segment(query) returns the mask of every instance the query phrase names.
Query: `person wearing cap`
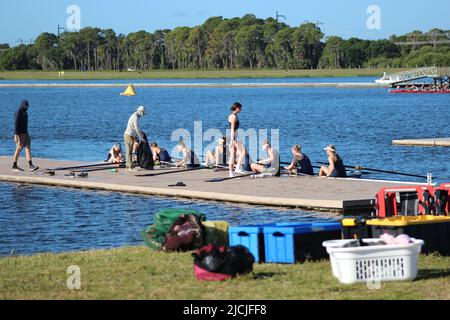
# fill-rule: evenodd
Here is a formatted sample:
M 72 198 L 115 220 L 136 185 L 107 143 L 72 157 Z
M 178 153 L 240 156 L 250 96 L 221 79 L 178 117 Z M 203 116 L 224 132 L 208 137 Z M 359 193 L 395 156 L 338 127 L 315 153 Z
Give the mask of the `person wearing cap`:
M 227 160 L 229 157 L 229 151 L 226 145 L 226 137 L 223 137 L 217 140 L 218 144 L 215 148 L 214 151 L 208 151 L 205 160 L 205 165 L 208 166 L 210 165 L 225 166 L 227 165 Z
M 287 170 L 291 172 L 296 174 L 309 175 L 314 175 L 314 171 L 310 160 L 308 156 L 302 153 L 302 146 L 297 144 L 292 147 L 291 151 L 293 155 L 293 158 L 290 165 L 284 168 Z
M 141 118 L 145 115 L 145 106 L 140 106 L 131 116 L 128 121 L 127 128 L 124 134 L 124 138 L 126 150 L 126 169 L 129 171 L 135 171 L 134 165 L 132 160 L 133 148 L 135 142 L 142 142 L 146 143 L 146 140 L 140 127 L 139 120 Z
M 108 154 L 108 157 L 106 161 L 109 163 L 121 163 L 124 161 L 124 157 L 122 147 L 120 143 L 116 143 L 110 150 Z
M 169 163 L 172 161 L 170 156 L 167 150 L 158 146 L 157 142 L 152 142 L 150 145 L 151 151 L 152 149 L 153 158 L 154 162 L 160 162 Z
M 334 145 L 330 144 L 325 148 L 324 149 L 327 153 L 328 157 L 329 165 L 328 167 L 324 166 L 321 167 L 319 174 L 320 177 L 326 176 L 327 177 L 338 177 L 342 178 L 346 177 L 346 171 L 342 158 L 336 153 L 336 149 Z
M 264 151 L 266 151 L 268 156 L 266 159 L 258 161 L 257 163 L 251 163 L 251 170 L 258 173 L 268 173 L 274 175 L 278 175 L 280 171 L 280 167 L 279 162 L 280 162 L 279 155 L 278 151 L 274 149 L 271 145 L 268 140 L 264 140 L 262 146 Z
M 13 158 L 13 165 L 11 169 L 14 173 L 15 172 L 25 171 L 19 167 L 17 163 L 21 153 L 24 148 L 28 162 L 30 171 L 36 171 L 40 167 L 33 165 L 31 151 L 31 140 L 30 136 L 28 132 L 28 112 L 29 104 L 27 100 L 22 101 L 18 110 L 15 115 L 15 124 L 14 141 L 16 145 L 16 149 Z

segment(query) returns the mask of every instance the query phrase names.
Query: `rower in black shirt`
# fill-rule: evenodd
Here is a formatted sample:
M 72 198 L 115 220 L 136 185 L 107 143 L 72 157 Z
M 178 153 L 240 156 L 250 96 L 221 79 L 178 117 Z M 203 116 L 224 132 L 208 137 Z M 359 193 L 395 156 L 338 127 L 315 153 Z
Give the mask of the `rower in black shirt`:
M 301 148 L 302 150 L 302 145 L 294 145 L 291 150 L 293 157 L 291 164 L 287 167 L 285 167 L 285 169 L 292 172 L 297 174 L 310 175 L 314 175 L 314 171 L 310 160 L 308 156 L 302 153 Z

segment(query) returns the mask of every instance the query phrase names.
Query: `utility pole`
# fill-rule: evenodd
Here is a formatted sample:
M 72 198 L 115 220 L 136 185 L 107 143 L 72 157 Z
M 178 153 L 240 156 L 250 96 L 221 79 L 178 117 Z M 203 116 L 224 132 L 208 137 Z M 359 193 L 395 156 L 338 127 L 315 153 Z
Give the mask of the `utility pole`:
M 61 27 L 58 23 L 58 29 L 57 34 L 59 39 L 60 37 L 60 31 L 63 30 L 65 32 L 67 32 L 66 27 L 65 29 L 62 25 Z
M 282 15 L 281 16 L 277 10 L 276 12 L 276 20 L 278 23 L 279 19 L 279 18 L 283 18 L 285 21 L 287 19 L 286 16 Z

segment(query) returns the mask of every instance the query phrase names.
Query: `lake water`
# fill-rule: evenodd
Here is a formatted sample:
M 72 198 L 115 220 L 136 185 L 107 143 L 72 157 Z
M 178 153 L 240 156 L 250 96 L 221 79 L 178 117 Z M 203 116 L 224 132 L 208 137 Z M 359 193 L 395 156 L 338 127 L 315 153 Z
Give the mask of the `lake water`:
M 108 192 L 82 191 L 82 190 L 10 184 L 1 183 L 0 188 L 0 256 L 14 254 L 30 254 L 40 252 L 51 252 L 72 251 L 96 248 L 108 248 L 129 245 L 142 244 L 141 230 L 153 223 L 153 215 L 155 211 L 167 208 L 193 209 L 201 212 L 211 220 L 224 220 L 234 225 L 261 223 L 322 220 L 327 221 L 338 219 L 338 215 L 331 213 L 319 213 L 231 204 L 215 202 L 181 200 L 144 196 L 137 196 Z
M 33 138 L 32 149 L 35 157 L 73 160 L 96 161 L 102 160 L 113 143 L 122 140 L 128 117 L 141 104 L 147 106 L 149 114 L 140 121 L 150 140 L 156 140 L 170 151 L 177 143 L 170 138 L 174 129 L 184 128 L 193 133 L 195 121 L 202 121 L 203 131 L 213 127 L 225 131 L 230 104 L 239 100 L 244 106 L 240 119 L 243 129 L 280 129 L 280 152 L 284 162 L 290 159 L 290 146 L 299 142 L 313 161 L 327 161 L 323 148 L 329 143 L 334 143 L 346 164 L 426 175 L 430 171 L 439 181 L 450 180 L 450 148 L 425 148 L 392 146 L 392 139 L 442 137 L 450 137 L 450 95 L 400 95 L 388 94 L 387 89 L 296 88 L 138 88 L 136 97 L 120 97 L 120 88 L 0 88 L 0 155 L 11 155 L 14 150 L 13 135 L 14 113 L 22 99 L 30 100 L 30 132 Z M 22 253 L 84 249 L 94 247 L 105 247 L 139 243 L 139 231 L 151 222 L 151 215 L 157 208 L 194 206 L 205 210 L 215 218 L 233 218 L 232 212 L 241 211 L 234 221 L 240 223 L 254 221 L 256 216 L 262 221 L 318 216 L 310 213 L 235 206 L 215 203 L 191 202 L 166 199 L 91 192 L 71 191 L 0 184 L 1 207 L 0 213 L 1 229 L 7 228 L 7 237 L 3 229 L 0 238 L 0 254 L 7 254 L 12 250 Z M 151 82 L 171 83 L 188 82 L 275 82 L 299 82 L 299 79 L 228 79 L 182 80 L 147 80 Z M 350 79 L 346 78 L 306 79 L 301 80 L 329 82 L 335 81 L 352 82 L 362 78 Z M 108 232 L 109 221 L 113 221 L 118 232 L 105 238 L 101 230 Z M 384 179 L 417 180 L 395 176 L 379 174 L 370 177 Z M 31 201 L 24 200 L 27 193 L 35 194 Z M 84 236 L 73 238 L 78 232 Z

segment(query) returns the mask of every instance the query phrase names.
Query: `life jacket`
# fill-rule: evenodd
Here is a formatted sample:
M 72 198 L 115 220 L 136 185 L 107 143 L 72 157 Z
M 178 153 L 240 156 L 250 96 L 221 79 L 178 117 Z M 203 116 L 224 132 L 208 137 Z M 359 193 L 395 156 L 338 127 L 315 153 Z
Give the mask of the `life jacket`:
M 196 251 L 192 255 L 194 258 L 194 271 L 195 275 L 198 280 L 213 281 L 221 281 L 233 278 L 237 275 L 247 274 L 253 271 L 253 265 L 255 261 L 254 257 L 245 246 L 238 246 L 228 247 L 224 246 L 218 247 L 212 245 L 208 245 Z
M 346 170 L 342 159 L 337 153 L 336 155 L 336 159 L 337 159 L 335 163 L 335 170 L 337 171 L 338 175 L 338 177 L 347 177 Z
M 308 156 L 307 155 L 303 155 L 303 159 L 301 160 L 296 160 L 297 173 L 302 174 L 310 175 L 314 175 L 314 171 L 310 160 Z

